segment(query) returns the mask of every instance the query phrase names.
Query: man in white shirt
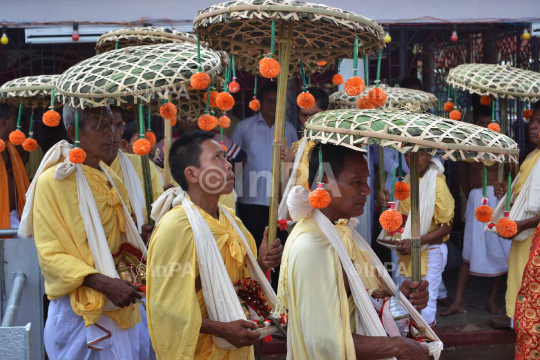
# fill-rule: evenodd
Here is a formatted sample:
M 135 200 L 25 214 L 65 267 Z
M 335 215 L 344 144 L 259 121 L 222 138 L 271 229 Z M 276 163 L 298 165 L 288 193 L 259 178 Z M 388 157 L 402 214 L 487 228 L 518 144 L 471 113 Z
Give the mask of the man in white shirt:
M 274 126 L 276 110 L 277 87 L 274 82 L 263 86 L 259 92 L 261 107 L 259 112 L 253 116 L 245 119 L 237 124 L 233 132 L 231 140 L 247 152 L 247 159 L 241 173 L 241 184 L 238 180 L 235 188 L 238 195 L 237 214 L 251 234 L 254 234 L 257 245 L 260 246 L 265 227 L 268 221 L 270 200 L 272 164 L 272 156 L 274 136 Z M 296 130 L 290 123 L 285 121 L 285 136 L 288 147 L 299 139 Z M 240 173 L 235 171 L 239 178 Z

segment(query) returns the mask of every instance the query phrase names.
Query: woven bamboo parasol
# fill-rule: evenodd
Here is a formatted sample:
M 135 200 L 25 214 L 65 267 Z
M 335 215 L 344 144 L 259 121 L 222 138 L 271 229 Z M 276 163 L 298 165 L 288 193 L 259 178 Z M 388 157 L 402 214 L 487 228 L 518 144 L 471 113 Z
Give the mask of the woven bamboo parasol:
M 446 80 L 449 85 L 473 93 L 501 98 L 501 133 L 506 133 L 507 127 L 507 99 L 515 99 L 523 101 L 536 101 L 540 99 L 540 74 L 536 72 L 515 68 L 508 65 L 480 64 L 463 64 L 451 70 Z M 500 163 L 498 177 L 501 182 L 504 177 L 504 166 Z
M 461 159 L 488 160 L 499 162 L 509 161 L 516 163 L 519 150 L 516 142 L 507 136 L 476 125 L 447 119 L 428 114 L 415 113 L 407 111 L 346 109 L 326 111 L 312 116 L 305 125 L 305 135 L 309 140 L 338 145 L 365 152 L 363 145 L 374 144 L 395 149 L 402 153 L 411 153 L 410 171 L 411 187 L 412 280 L 417 281 L 421 280 L 420 253 L 419 182 L 418 173 L 418 151 L 426 151 L 433 155 L 441 152 L 444 158 L 456 161 Z
M 186 95 L 191 76 L 198 71 L 197 54 L 197 48 L 190 44 L 173 44 L 168 44 L 141 46 L 110 51 L 90 58 L 72 67 L 62 74 L 57 83 L 58 92 L 63 96 L 64 103 L 78 108 L 91 107 L 99 107 L 112 105 L 123 106 L 130 106 L 136 104 L 148 104 L 159 99 L 168 99 L 175 93 L 177 98 Z M 217 52 L 207 49 L 201 49 L 201 66 L 203 71 L 210 75 L 215 75 L 221 71 L 221 60 Z M 152 193 L 148 155 L 143 155 L 142 159 L 144 178 L 144 185 L 147 214 L 149 222 L 152 199 Z M 144 138 L 144 124 L 140 117 L 141 129 L 141 138 Z M 143 117 L 141 108 L 139 116 Z
M 276 52 L 281 68 L 289 70 L 301 59 L 308 65 L 322 61 L 329 63 L 339 58 L 350 58 L 353 54 L 355 36 L 360 42 L 359 52 L 361 56 L 380 51 L 385 45 L 383 28 L 375 22 L 359 15 L 328 6 L 298 1 L 276 0 L 247 0 L 221 3 L 199 11 L 194 21 L 194 31 L 207 41 L 212 49 L 225 51 L 241 56 L 236 62 L 239 67 L 252 67 L 253 60 L 260 56 L 261 52 L 269 53 L 272 47 L 272 23 L 277 24 L 278 43 Z M 269 228 L 269 238 L 276 238 L 277 216 L 281 164 L 280 153 L 284 137 L 285 113 L 287 82 L 290 71 L 280 71 L 278 78 L 278 85 L 272 171 Z M 249 61 L 242 64 L 243 59 Z
M 384 90 L 388 97 L 383 108 L 395 110 L 409 110 L 415 112 L 421 112 L 426 111 L 432 108 L 438 103 L 438 99 L 433 94 L 426 92 L 417 90 L 398 87 L 390 87 L 386 85 L 380 85 L 380 88 Z M 368 94 L 374 87 L 370 87 L 365 89 L 364 93 L 358 96 L 349 96 L 343 91 L 336 92 L 330 95 L 330 109 L 348 109 L 356 107 L 356 103 L 359 98 Z
M 12 106 L 18 106 L 22 102 L 25 107 L 48 107 L 50 104 L 52 90 L 55 90 L 55 83 L 58 79 L 60 75 L 43 75 L 39 76 L 34 76 L 18 78 L 4 83 L 0 88 L 0 102 L 8 104 Z M 55 106 L 60 106 L 62 105 L 59 97 L 55 95 Z

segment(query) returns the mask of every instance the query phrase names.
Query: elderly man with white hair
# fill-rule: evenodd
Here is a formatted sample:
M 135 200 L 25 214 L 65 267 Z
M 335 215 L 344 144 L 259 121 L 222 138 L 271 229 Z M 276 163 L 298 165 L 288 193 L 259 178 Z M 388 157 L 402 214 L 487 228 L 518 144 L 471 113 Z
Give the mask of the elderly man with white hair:
M 45 328 L 45 346 L 49 359 L 150 359 L 150 345 L 148 331 L 140 317 L 147 317 L 138 301 L 145 295 L 140 285 L 134 285 L 144 281 L 146 249 L 131 217 L 130 204 L 125 186 L 113 171 L 108 172 L 100 161 L 111 156 L 115 149 L 115 140 L 124 124 L 115 120 L 109 107 L 82 110 L 65 105 L 63 116 L 68 135 L 86 155 L 83 162 L 79 164 L 69 154 L 73 147 L 63 140 L 51 148 L 44 158 L 27 194 L 27 200 L 19 231 L 22 236 L 34 235 L 40 264 L 45 281 L 45 291 L 51 301 Z

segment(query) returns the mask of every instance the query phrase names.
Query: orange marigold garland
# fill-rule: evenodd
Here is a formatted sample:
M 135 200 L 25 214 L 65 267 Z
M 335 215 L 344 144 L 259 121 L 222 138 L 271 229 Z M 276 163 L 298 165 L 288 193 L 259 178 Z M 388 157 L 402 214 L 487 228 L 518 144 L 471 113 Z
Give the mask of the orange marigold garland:
M 78 109 L 75 109 L 75 135 L 74 148 L 71 149 L 68 156 L 68 159 L 71 163 L 76 164 L 80 164 L 84 162 L 86 158 L 86 154 L 84 150 L 79 147 L 79 113 Z
M 500 132 L 501 128 L 500 130 L 500 125 L 497 123 L 493 122 L 488 125 L 488 129 L 489 129 L 496 132 Z
M 272 19 L 271 30 L 271 47 L 270 52 L 267 57 L 263 57 L 259 62 L 259 70 L 262 76 L 268 78 L 273 78 L 277 77 L 281 70 L 279 62 L 273 58 L 274 53 L 275 33 L 275 20 Z
M 229 119 L 226 115 L 226 113 L 222 113 L 224 114 L 219 118 L 218 123 L 221 128 L 229 128 L 230 126 L 230 117 Z
M 492 100 L 490 96 L 484 95 L 485 96 L 481 96 L 480 101 L 481 105 L 488 106 L 492 103 Z
M 51 91 L 51 99 L 50 106 L 48 111 L 44 113 L 42 120 L 45 125 L 51 127 L 55 127 L 59 125 L 61 118 L 60 114 L 54 110 L 54 101 L 55 97 L 54 93 L 54 89 L 52 90 Z
M 4 141 L 5 140 L 0 139 L 0 153 L 4 151 L 6 147 L 6 145 Z
M 400 181 L 395 184 L 394 195 L 395 199 L 401 201 L 406 200 L 410 195 L 411 190 L 409 185 L 402 181 Z
M 332 79 L 332 83 L 337 86 L 343 84 L 344 80 L 342 75 L 338 73 L 339 74 L 335 74 Z
M 133 150 L 135 154 L 140 155 L 145 155 L 149 153 L 152 147 L 151 143 L 147 140 L 143 138 L 136 140 L 133 145 Z
M 446 112 L 450 112 L 454 110 L 454 103 L 450 101 L 449 101 L 444 104 L 444 111 Z
M 177 112 L 177 110 L 173 103 L 167 103 L 160 106 L 160 114 L 164 119 L 168 119 L 172 121 L 172 119 L 175 119 Z
M 217 126 L 219 121 L 216 118 L 216 117 L 209 114 L 202 114 L 198 119 L 198 124 L 199 128 L 206 131 L 210 131 L 213 129 Z
M 481 201 L 482 205 L 476 208 L 475 211 L 475 217 L 479 222 L 486 223 L 490 223 L 493 219 L 494 215 L 494 211 L 491 207 L 487 205 L 488 201 L 488 197 L 483 197 Z
M 210 84 L 211 80 L 210 76 L 207 74 L 203 72 L 197 72 L 191 76 L 190 83 L 193 88 L 197 90 L 202 90 L 206 88 Z
M 529 120 L 532 115 L 532 110 L 528 109 L 527 109 L 523 111 L 523 117 L 527 120 Z
M 317 65 L 321 67 L 327 65 L 327 61 L 320 61 L 316 63 Z
M 256 112 L 256 111 L 260 110 L 260 104 L 259 100 L 254 97 L 253 100 L 250 101 L 249 106 L 250 109 Z
M 327 190 L 323 188 L 322 177 L 323 179 L 323 173 L 322 150 L 322 145 L 319 145 L 319 155 L 318 153 L 319 161 L 319 180 L 317 189 L 309 193 L 309 203 L 313 208 L 318 209 L 322 209 L 327 207 L 331 203 L 331 198 Z
M 350 96 L 357 96 L 363 93 L 365 89 L 365 85 L 364 80 L 357 76 L 353 76 L 346 81 L 344 87 L 345 93 Z
M 25 139 L 22 145 L 24 150 L 31 152 L 36 150 L 38 146 L 38 144 L 36 140 L 32 138 L 29 138 Z
M 150 143 L 153 147 L 156 142 L 156 137 L 154 133 L 149 131 L 146 131 L 145 137 Z
M 380 216 L 379 220 L 381 225 L 384 230 L 392 232 L 400 228 L 403 222 L 403 218 L 400 212 L 395 209 L 395 202 L 389 202 L 391 208 L 383 212 Z
M 366 96 L 363 96 L 357 100 L 356 107 L 359 109 L 375 109 L 375 106 L 370 102 Z
M 454 110 L 450 112 L 449 117 L 450 119 L 458 121 L 461 120 L 461 116 L 462 116 L 460 111 L 458 110 Z
M 210 97 L 209 106 L 213 108 L 217 107 L 216 100 L 219 94 L 219 92 L 215 91 L 211 90 L 213 91 L 210 91 Z M 205 93 L 204 96 L 204 101 L 206 104 L 207 98 L 207 93 Z
M 227 92 L 221 92 L 216 99 L 216 104 L 219 109 L 223 111 L 227 111 L 231 110 L 235 103 L 235 101 L 231 94 Z
M 376 107 L 383 107 L 387 99 L 387 94 L 381 88 L 377 87 L 375 87 L 368 92 L 367 99 L 372 105 Z
M 9 141 L 14 145 L 21 145 L 23 144 L 26 137 L 24 133 L 23 132 L 19 130 L 14 130 L 16 131 L 12 131 L 9 135 Z
M 506 238 L 510 238 L 517 234 L 517 226 L 514 220 L 510 219 L 509 216 L 509 211 L 505 211 L 504 216 L 505 217 L 503 217 L 497 221 L 496 228 L 497 231 L 500 236 Z
M 315 100 L 314 96 L 310 93 L 306 91 L 299 94 L 297 98 L 297 104 L 300 108 L 304 109 L 308 109 L 312 108 L 315 104 Z

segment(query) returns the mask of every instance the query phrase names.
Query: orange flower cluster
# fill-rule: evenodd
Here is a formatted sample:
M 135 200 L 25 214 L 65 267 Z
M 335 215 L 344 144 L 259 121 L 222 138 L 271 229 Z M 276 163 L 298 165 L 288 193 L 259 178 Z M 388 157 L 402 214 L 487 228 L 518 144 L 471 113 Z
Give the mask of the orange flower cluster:
M 488 125 L 488 129 L 489 129 L 496 132 L 500 132 L 501 129 L 500 128 L 499 124 L 495 123 L 491 123 Z
M 84 150 L 80 148 L 74 148 L 70 150 L 68 158 L 71 163 L 76 164 L 80 164 L 84 162 L 86 158 L 86 154 Z
M 140 156 L 148 154 L 150 151 L 152 146 L 151 144 L 148 140 L 144 139 L 137 139 L 133 145 L 133 149 L 135 154 L 140 155 Z
M 480 222 L 484 223 L 488 223 L 492 221 L 493 219 L 494 211 L 490 206 L 486 205 L 482 205 L 475 209 L 475 218 Z
M 496 228 L 499 235 L 506 238 L 510 238 L 513 236 L 517 233 L 517 226 L 515 222 L 511 219 L 506 217 L 503 217 L 497 221 Z
M 221 92 L 216 99 L 216 104 L 219 109 L 223 111 L 227 111 L 231 110 L 235 103 L 235 101 L 231 94 L 227 92 Z
M 218 125 L 218 121 L 216 117 L 208 114 L 202 114 L 198 119 L 198 125 L 200 129 L 207 131 L 209 131 L 213 129 Z
M 375 106 L 370 102 L 366 96 L 365 96 L 363 97 L 362 97 L 357 100 L 356 107 L 359 109 L 375 109 Z
M 491 104 L 492 100 L 490 96 L 484 95 L 485 96 L 481 96 L 480 101 L 481 105 L 488 106 Z
M 160 115 L 165 119 L 171 119 L 169 120 L 175 119 L 177 112 L 177 110 L 173 103 L 167 103 L 160 106 Z
M 254 111 L 258 111 L 259 110 L 261 105 L 260 104 L 259 100 L 254 98 L 254 99 L 250 101 L 249 106 L 250 109 Z
M 403 221 L 403 217 L 399 211 L 393 209 L 389 209 L 385 211 L 380 215 L 379 221 L 383 229 L 387 231 L 395 231 L 401 227 Z
M 402 201 L 407 199 L 410 195 L 411 190 L 409 185 L 402 181 L 395 183 L 394 196 L 396 200 Z
M 365 89 L 365 85 L 364 80 L 357 76 L 353 76 L 346 81 L 344 87 L 345 93 L 350 96 L 357 96 L 364 92 Z
M 228 86 L 229 92 L 232 93 L 236 93 L 240 90 L 240 86 L 238 82 L 234 81 L 231 81 Z
M 42 120 L 45 125 L 51 127 L 55 127 L 59 125 L 61 118 L 60 114 L 57 112 L 53 110 L 48 110 L 48 111 L 44 113 Z
M 231 120 L 226 116 L 224 115 L 220 117 L 218 121 L 219 126 L 223 128 L 229 128 Z
M 210 107 L 214 108 L 217 107 L 216 100 L 219 94 L 217 91 L 210 91 L 210 95 L 209 106 Z M 205 93 L 204 96 L 204 101 L 206 104 L 207 100 L 207 93 Z
M 331 198 L 328 192 L 323 188 L 318 188 L 310 193 L 309 196 L 309 203 L 313 208 L 317 209 L 321 209 L 325 208 L 330 204 L 331 200 Z
M 314 96 L 310 93 L 306 91 L 299 94 L 297 98 L 297 104 L 300 108 L 304 109 L 308 109 L 312 108 L 315 104 L 315 100 Z
M 17 145 L 22 145 L 24 142 L 25 138 L 26 138 L 24 133 L 19 130 L 14 130 L 16 131 L 12 131 L 9 135 L 9 140 L 12 144 Z
M 342 75 L 340 74 L 335 74 L 332 79 L 332 83 L 337 86 L 343 84 L 344 80 Z
M 446 112 L 450 112 L 454 110 L 454 103 L 449 101 L 444 104 L 444 111 Z
M 145 137 L 150 143 L 153 147 L 156 142 L 156 137 L 154 133 L 152 132 L 146 131 Z
M 454 110 L 450 112 L 449 117 L 450 119 L 458 121 L 461 120 L 461 112 L 457 110 Z
M 532 110 L 528 109 L 523 111 L 523 117 L 527 120 L 529 120 L 532 115 Z
M 38 146 L 38 144 L 36 140 L 32 138 L 29 138 L 25 139 L 22 145 L 24 150 L 31 152 L 36 150 Z
M 6 146 L 5 142 L 1 139 L 0 140 L 0 153 L 4 151 L 6 147 Z
M 376 87 L 369 91 L 367 97 L 368 101 L 374 106 L 377 107 L 383 107 L 387 99 L 387 94 L 380 88 Z
M 211 79 L 209 75 L 203 72 L 197 72 L 191 76 L 190 83 L 193 88 L 197 90 L 201 90 L 205 89 L 210 85 L 211 81 Z
M 259 69 L 262 76 L 268 78 L 273 78 L 277 77 L 280 71 L 280 65 L 278 61 L 272 58 L 263 57 L 259 62 Z

